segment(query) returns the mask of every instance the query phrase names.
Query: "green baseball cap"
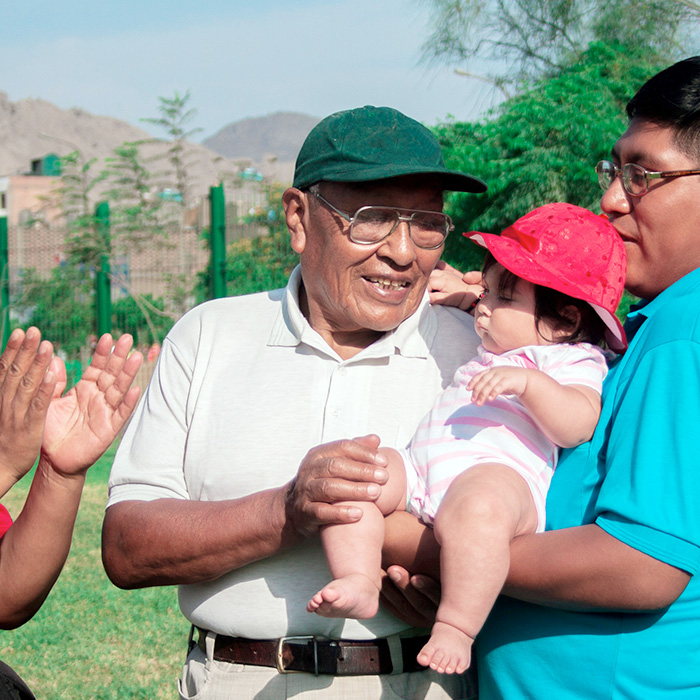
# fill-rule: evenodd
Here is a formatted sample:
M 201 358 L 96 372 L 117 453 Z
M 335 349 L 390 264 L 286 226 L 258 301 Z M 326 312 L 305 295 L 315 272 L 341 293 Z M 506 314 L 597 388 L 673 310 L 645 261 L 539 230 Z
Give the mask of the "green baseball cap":
M 445 190 L 479 193 L 486 192 L 487 186 L 482 180 L 464 173 L 447 169 L 444 163 L 440 146 L 434 135 L 425 127 L 415 120 L 394 109 L 386 107 L 366 106 L 336 113 L 325 118 L 312 129 L 301 148 L 296 163 L 293 187 L 304 188 L 321 181 L 344 182 L 365 182 L 407 175 L 438 175 Z

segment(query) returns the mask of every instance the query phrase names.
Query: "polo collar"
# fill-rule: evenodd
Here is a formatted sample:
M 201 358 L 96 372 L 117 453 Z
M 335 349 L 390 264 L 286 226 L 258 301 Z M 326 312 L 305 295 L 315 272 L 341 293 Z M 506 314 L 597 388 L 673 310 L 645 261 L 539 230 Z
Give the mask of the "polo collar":
M 437 330 L 437 321 L 426 291 L 417 311 L 402 323 L 394 330 L 387 333 L 374 343 L 357 354 L 349 362 L 370 358 L 385 357 L 396 354 L 408 357 L 427 358 Z M 331 349 L 323 338 L 311 327 L 301 311 L 299 301 L 299 293 L 301 282 L 301 267 L 297 266 L 292 272 L 282 298 L 280 309 L 274 322 L 268 341 L 269 346 L 295 347 L 301 344 L 306 344 L 328 355 L 338 358 L 337 354 Z
M 650 318 L 657 313 L 669 302 L 694 291 L 700 284 L 700 267 L 685 275 L 651 300 L 643 299 L 631 306 L 624 325 L 625 331 L 630 340 L 639 329 L 646 319 Z

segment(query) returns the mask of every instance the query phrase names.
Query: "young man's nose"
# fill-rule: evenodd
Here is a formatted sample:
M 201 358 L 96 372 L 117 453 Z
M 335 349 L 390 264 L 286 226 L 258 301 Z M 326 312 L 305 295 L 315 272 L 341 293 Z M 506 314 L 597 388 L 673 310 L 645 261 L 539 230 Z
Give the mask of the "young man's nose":
M 632 196 L 627 193 L 623 186 L 622 177 L 617 176 L 603 193 L 600 200 L 600 205 L 603 212 L 608 215 L 617 213 L 622 214 L 627 213 L 631 210 L 632 206 L 631 200 Z

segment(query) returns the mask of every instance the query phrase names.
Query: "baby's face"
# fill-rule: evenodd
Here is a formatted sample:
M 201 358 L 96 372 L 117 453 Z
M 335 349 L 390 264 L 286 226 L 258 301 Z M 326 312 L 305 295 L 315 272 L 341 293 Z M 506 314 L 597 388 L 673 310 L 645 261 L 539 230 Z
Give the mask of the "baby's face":
M 519 279 L 512 290 L 500 290 L 500 280 L 505 271 L 501 264 L 494 264 L 487 271 L 483 279 L 484 293 L 475 310 L 475 327 L 484 347 L 487 351 L 499 354 L 529 345 L 547 345 L 552 343 L 538 333 L 535 321 L 535 289 L 532 283 Z

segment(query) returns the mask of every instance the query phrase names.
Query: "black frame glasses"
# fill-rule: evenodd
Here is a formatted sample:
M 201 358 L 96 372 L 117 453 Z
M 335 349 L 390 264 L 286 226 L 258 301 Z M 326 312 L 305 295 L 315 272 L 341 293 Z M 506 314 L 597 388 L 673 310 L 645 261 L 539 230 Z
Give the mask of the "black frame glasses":
M 647 193 L 649 186 L 649 180 L 654 179 L 682 177 L 692 175 L 700 175 L 700 169 L 692 170 L 660 171 L 650 171 L 634 163 L 628 163 L 620 167 L 611 161 L 603 160 L 597 164 L 595 170 L 601 187 L 605 192 L 617 177 L 621 175 L 623 186 L 626 192 L 633 196 L 641 196 Z
M 447 236 L 454 228 L 451 218 L 442 212 L 423 210 L 401 209 L 394 207 L 371 205 L 360 207 L 352 216 L 338 209 L 315 190 L 310 188 L 309 192 L 350 224 L 349 238 L 356 244 L 369 246 L 379 244 L 393 233 L 402 221 L 408 223 L 409 236 L 416 247 L 426 250 L 435 250 L 442 246 Z M 354 235 L 358 216 L 372 212 L 392 212 L 396 220 L 389 231 L 376 240 L 365 240 Z M 415 239 L 411 224 L 415 216 L 425 214 L 444 219 L 445 226 L 441 241 L 434 245 L 423 245 Z

